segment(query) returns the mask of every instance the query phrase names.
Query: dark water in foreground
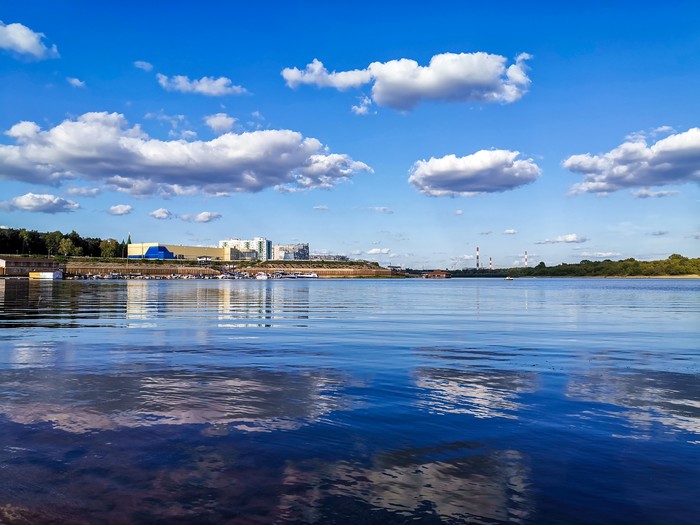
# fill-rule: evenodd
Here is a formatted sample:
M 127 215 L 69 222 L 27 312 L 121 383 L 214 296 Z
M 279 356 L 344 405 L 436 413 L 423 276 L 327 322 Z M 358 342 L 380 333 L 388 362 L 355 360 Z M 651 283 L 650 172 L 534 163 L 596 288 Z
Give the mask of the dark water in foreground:
M 700 522 L 700 280 L 452 280 L 444 281 L 410 280 L 36 282 L 0 281 L 0 523 L 231 523 L 378 523 L 688 524 Z

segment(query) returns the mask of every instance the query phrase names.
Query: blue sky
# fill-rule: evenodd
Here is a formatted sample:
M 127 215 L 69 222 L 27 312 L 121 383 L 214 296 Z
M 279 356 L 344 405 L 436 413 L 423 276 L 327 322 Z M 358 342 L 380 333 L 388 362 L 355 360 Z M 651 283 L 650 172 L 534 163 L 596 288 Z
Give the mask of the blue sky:
M 172 244 L 214 245 L 223 238 L 264 236 L 276 243 L 308 242 L 312 250 L 416 268 L 472 268 L 477 245 L 484 265 L 491 257 L 496 268 L 522 265 L 527 250 L 530 264 L 625 258 L 656 259 L 675 253 L 700 257 L 700 5 L 694 2 L 595 2 L 526 3 L 450 2 L 269 2 L 260 4 L 217 2 L 9 2 L 0 5 L 0 225 L 100 237 Z

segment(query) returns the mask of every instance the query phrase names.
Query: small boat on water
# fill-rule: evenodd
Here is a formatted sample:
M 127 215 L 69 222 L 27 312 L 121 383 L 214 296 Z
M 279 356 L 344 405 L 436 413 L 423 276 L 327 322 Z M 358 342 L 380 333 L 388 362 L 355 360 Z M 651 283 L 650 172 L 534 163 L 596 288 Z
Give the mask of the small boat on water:
M 507 276 L 506 275 L 505 280 L 512 280 L 515 279 L 511 276 Z
M 262 272 L 258 272 L 255 276 L 255 279 L 260 280 L 265 280 L 269 279 L 269 277 L 267 273 Z
M 314 272 L 310 272 L 308 273 L 298 273 L 294 274 L 296 278 L 318 278 L 318 275 Z

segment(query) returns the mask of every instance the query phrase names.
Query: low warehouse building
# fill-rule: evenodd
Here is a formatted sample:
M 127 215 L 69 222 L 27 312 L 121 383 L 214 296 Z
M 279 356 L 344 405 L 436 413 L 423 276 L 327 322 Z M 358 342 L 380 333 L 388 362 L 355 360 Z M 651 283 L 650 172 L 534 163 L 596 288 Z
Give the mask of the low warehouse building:
M 7 257 L 5 258 L 0 258 L 0 276 L 13 277 L 28 277 L 30 272 L 54 272 L 59 270 L 59 263 L 51 259 L 27 257 Z

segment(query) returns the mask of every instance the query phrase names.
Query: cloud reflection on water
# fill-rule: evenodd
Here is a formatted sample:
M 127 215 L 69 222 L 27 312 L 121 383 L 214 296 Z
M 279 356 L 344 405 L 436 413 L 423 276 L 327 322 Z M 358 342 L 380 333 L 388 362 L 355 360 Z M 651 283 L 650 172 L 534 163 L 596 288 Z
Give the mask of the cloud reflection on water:
M 333 512 L 333 507 L 345 507 L 356 515 L 365 504 L 370 510 L 413 519 L 434 519 L 474 523 L 487 523 L 500 522 L 523 523 L 530 514 L 529 473 L 526 458 L 515 450 L 487 451 L 478 443 L 457 442 L 426 449 L 401 449 L 376 455 L 369 466 L 345 461 L 330 463 L 312 460 L 288 463 L 284 472 L 284 483 L 287 488 L 281 502 L 284 517 L 293 522 L 323 523 Z
M 294 430 L 317 421 L 333 411 L 352 409 L 356 401 L 342 391 L 350 383 L 342 375 L 322 370 L 291 372 L 231 368 L 217 371 L 146 371 L 139 373 L 115 370 L 108 374 L 55 372 L 47 369 L 0 370 L 0 381 L 4 387 L 0 403 L 0 412 L 15 422 L 30 425 L 47 422 L 57 429 L 73 433 L 164 425 L 188 425 L 205 424 L 230 427 L 237 430 L 248 431 Z
M 571 398 L 596 403 L 600 405 L 612 405 L 626 410 L 612 413 L 603 406 L 599 406 L 581 416 L 600 418 L 599 412 L 607 413 L 616 420 L 623 418 L 634 430 L 635 434 L 630 436 L 619 435 L 616 437 L 641 437 L 647 439 L 655 433 L 654 424 L 660 424 L 673 432 L 689 432 L 700 436 L 700 393 L 696 375 L 675 372 L 653 371 L 630 371 L 624 374 L 614 373 L 610 369 L 582 375 L 572 376 L 566 387 L 566 395 Z

